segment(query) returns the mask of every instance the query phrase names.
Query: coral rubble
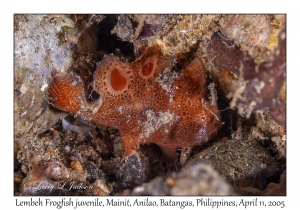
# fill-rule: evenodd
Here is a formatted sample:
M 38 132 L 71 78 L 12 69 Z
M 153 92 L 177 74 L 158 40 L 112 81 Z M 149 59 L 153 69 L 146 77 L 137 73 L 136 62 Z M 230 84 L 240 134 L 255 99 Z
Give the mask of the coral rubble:
M 277 47 L 272 51 L 267 48 L 268 38 L 271 32 L 267 33 L 269 29 L 255 22 L 253 27 L 259 32 L 255 33 L 251 30 L 251 25 L 245 29 L 244 34 L 234 27 L 245 28 L 245 24 L 252 20 L 251 17 L 266 21 L 266 16 L 246 16 L 240 17 L 232 16 L 228 21 L 221 34 L 220 32 L 215 33 L 207 47 L 207 54 L 209 60 L 217 69 L 228 70 L 237 75 L 239 79 L 234 82 L 234 90 L 228 93 L 228 96 L 231 100 L 230 107 L 238 109 L 239 113 L 249 118 L 253 111 L 257 110 L 266 109 L 273 116 L 275 120 L 283 126 L 285 126 L 285 103 L 279 98 L 286 76 L 286 31 L 285 33 L 284 23 L 278 36 L 278 40 Z M 233 24 L 237 21 L 243 26 Z M 245 47 L 238 47 L 238 43 Z M 241 41 L 248 44 L 240 44 Z
M 216 14 L 121 14 L 89 15 L 67 14 L 43 15 L 15 14 L 14 19 L 14 115 L 15 123 L 14 156 L 14 195 L 39 195 L 97 195 L 286 195 L 286 189 L 286 60 L 286 16 L 271 14 L 250 15 L 246 14 L 228 15 Z

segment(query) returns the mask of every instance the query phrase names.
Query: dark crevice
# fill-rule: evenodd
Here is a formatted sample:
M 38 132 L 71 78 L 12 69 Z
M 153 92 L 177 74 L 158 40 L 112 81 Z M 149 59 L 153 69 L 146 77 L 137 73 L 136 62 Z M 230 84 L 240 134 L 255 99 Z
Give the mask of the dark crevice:
M 106 18 L 98 24 L 99 29 L 98 38 L 98 47 L 99 49 L 107 52 L 108 53 L 115 53 L 116 49 L 119 49 L 123 55 L 127 57 L 134 58 L 134 48 L 132 43 L 125 41 L 120 40 L 120 38 L 118 38 L 116 34 L 112 34 L 111 32 L 116 25 L 118 21 L 118 15 L 108 14 L 110 15 L 106 15 Z

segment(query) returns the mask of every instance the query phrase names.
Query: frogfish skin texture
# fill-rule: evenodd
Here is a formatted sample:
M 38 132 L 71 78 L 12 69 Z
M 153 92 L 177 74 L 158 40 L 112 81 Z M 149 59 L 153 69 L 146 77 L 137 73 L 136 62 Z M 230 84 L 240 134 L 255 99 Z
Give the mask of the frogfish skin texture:
M 106 56 L 98 65 L 93 77 L 93 89 L 101 96 L 98 100 L 91 103 L 87 103 L 84 91 L 84 86 L 82 80 L 77 76 L 71 73 L 55 77 L 51 82 L 47 91 L 48 98 L 53 106 L 61 110 L 65 111 L 101 126 L 113 126 L 118 128 L 121 134 L 122 142 L 126 155 L 139 150 L 139 145 L 153 143 L 157 144 L 161 149 L 165 162 L 172 163 L 176 161 L 176 149 L 179 147 L 190 147 L 204 143 L 209 139 L 211 135 L 217 131 L 221 124 L 219 117 L 219 112 L 215 102 L 210 102 L 206 97 L 205 72 L 204 67 L 200 59 L 196 58 L 184 69 L 180 72 L 170 70 L 175 64 L 175 57 L 167 57 L 162 55 L 158 46 L 152 46 L 145 51 L 142 56 L 132 63 L 123 63 L 119 59 L 112 55 Z

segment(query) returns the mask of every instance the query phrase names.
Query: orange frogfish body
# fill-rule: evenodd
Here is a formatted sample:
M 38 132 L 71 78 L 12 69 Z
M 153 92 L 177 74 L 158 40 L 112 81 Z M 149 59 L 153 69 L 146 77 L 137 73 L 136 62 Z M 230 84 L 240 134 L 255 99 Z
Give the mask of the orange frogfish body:
M 206 97 L 205 72 L 204 66 L 200 60 L 196 58 L 184 69 L 180 72 L 172 71 L 171 69 L 175 63 L 174 57 L 163 56 L 158 46 L 152 46 L 145 51 L 142 56 L 132 63 L 123 63 L 114 56 L 110 55 L 102 59 L 101 63 L 99 63 L 93 78 L 93 88 L 101 97 L 92 103 L 87 103 L 84 91 L 84 86 L 82 80 L 77 76 L 71 73 L 55 77 L 52 81 L 47 91 L 48 96 L 53 106 L 101 126 L 114 126 L 118 128 L 121 134 L 122 142 L 125 151 L 125 155 L 129 155 L 133 150 L 139 150 L 139 144 L 155 143 L 160 147 L 165 161 L 171 163 L 176 160 L 176 149 L 179 147 L 190 147 L 201 144 L 207 141 L 213 133 L 217 131 L 221 124 L 219 117 L 219 112 L 215 103 L 209 102 Z

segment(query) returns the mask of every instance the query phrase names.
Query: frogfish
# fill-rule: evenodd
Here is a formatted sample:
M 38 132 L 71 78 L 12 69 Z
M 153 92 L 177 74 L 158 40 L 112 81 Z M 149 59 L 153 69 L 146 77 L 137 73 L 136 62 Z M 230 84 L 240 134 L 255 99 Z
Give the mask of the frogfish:
M 176 58 L 169 56 L 163 56 L 158 45 L 150 47 L 137 59 L 131 63 L 124 63 L 113 55 L 106 56 L 98 64 L 93 76 L 92 87 L 100 96 L 97 100 L 88 103 L 84 90 L 84 85 L 82 79 L 73 73 L 56 76 L 50 83 L 47 89 L 47 95 L 52 106 L 100 126 L 117 127 L 120 132 L 125 155 L 129 155 L 134 151 L 139 151 L 141 144 L 155 143 L 160 147 L 164 160 L 168 163 L 174 163 L 177 158 L 177 147 L 185 148 L 203 144 L 208 141 L 213 134 L 217 132 L 221 124 L 220 115 L 215 101 L 209 99 L 207 91 L 205 68 L 201 60 L 197 56 L 179 72 L 172 69 L 176 64 Z

